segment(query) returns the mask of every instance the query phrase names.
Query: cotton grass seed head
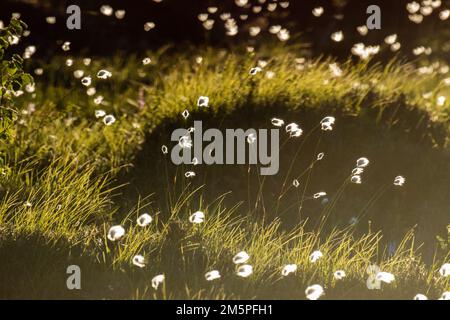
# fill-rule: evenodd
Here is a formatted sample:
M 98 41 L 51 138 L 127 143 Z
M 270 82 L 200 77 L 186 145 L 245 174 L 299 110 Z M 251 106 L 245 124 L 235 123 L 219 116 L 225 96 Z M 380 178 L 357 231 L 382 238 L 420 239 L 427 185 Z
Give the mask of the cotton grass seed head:
M 312 10 L 312 14 L 316 17 L 320 17 L 323 13 L 324 11 L 323 7 L 317 7 Z
M 182 148 L 191 148 L 193 144 L 192 140 L 191 140 L 190 136 L 186 135 L 181 137 L 180 136 L 179 142 L 179 146 Z
M 279 127 L 283 126 L 284 125 L 284 121 L 281 119 L 276 118 L 272 118 L 271 121 L 272 125 Z
M 309 300 L 318 300 L 324 293 L 323 287 L 321 285 L 315 284 L 314 285 L 307 287 L 305 291 L 306 298 Z
M 208 107 L 209 105 L 209 97 L 205 96 L 200 96 L 197 101 L 197 106 L 200 107 Z
M 450 291 L 447 291 L 443 293 L 439 299 L 440 300 L 450 300 Z
M 326 116 L 328 117 L 323 118 L 320 123 L 321 125 L 321 130 L 325 131 L 329 131 L 333 130 L 333 126 L 335 122 L 335 118 L 331 116 Z
M 317 192 L 319 193 L 315 193 L 313 196 L 314 199 L 317 199 L 321 197 L 326 196 L 326 192 Z
M 152 286 L 156 291 L 160 285 L 165 281 L 165 276 L 163 273 L 152 278 L 151 283 Z
M 395 276 L 391 273 L 387 272 L 378 272 L 376 276 L 376 280 L 384 282 L 389 284 L 395 280 Z
M 196 176 L 195 172 L 191 171 L 187 171 L 185 174 L 185 177 L 188 178 L 194 177 Z
M 91 85 L 92 81 L 92 80 L 91 76 L 87 76 L 83 78 L 82 79 L 81 81 L 82 85 L 83 85 L 87 87 Z
M 114 116 L 112 115 L 108 115 L 103 118 L 103 122 L 106 126 L 110 126 L 115 123 L 116 120 Z
M 392 183 L 396 186 L 403 186 L 403 185 L 405 182 L 405 178 L 402 176 L 396 176 L 394 180 L 394 183 Z
M 138 266 L 136 267 L 142 268 L 146 265 L 144 257 L 141 255 L 135 255 L 132 260 L 133 265 Z
M 256 142 L 257 139 L 255 133 L 250 133 L 249 135 L 248 133 L 247 140 L 246 138 L 248 144 L 254 144 L 252 143 Z
M 292 273 L 294 273 L 297 269 L 297 265 L 295 264 L 288 264 L 284 266 L 281 273 L 283 277 L 284 276 L 287 276 Z
M 213 270 L 208 272 L 205 274 L 205 277 L 206 281 L 211 281 L 221 278 L 220 272 L 217 270 Z
M 99 110 L 95 110 L 95 117 L 97 118 L 101 118 L 105 116 L 106 114 L 106 112 L 104 110 L 100 109 Z
M 359 168 L 363 168 L 367 166 L 368 166 L 369 162 L 368 158 L 362 157 L 360 158 L 356 161 L 356 166 Z
M 112 241 L 116 241 L 122 238 L 125 234 L 125 229 L 120 225 L 115 225 L 117 226 L 112 226 L 109 230 L 107 236 L 108 239 Z
M 319 259 L 323 257 L 323 253 L 321 251 L 317 250 L 313 252 L 310 256 L 310 262 L 313 263 L 317 262 Z
M 194 224 L 199 224 L 204 222 L 205 216 L 203 212 L 202 211 L 198 211 L 194 213 L 189 217 L 189 221 Z
M 97 76 L 100 79 L 107 79 L 111 77 L 112 75 L 112 73 L 110 71 L 102 69 L 103 70 L 98 71 Z
M 353 175 L 350 180 L 353 183 L 357 184 L 361 184 L 362 182 L 361 176 L 359 175 Z
M 150 224 L 153 220 L 153 218 L 147 213 L 145 213 L 141 215 L 137 218 L 137 223 L 140 227 L 144 227 Z
M 246 251 L 241 251 L 234 256 L 232 260 L 234 264 L 240 264 L 244 263 L 248 261 L 250 257 Z
M 263 70 L 259 67 L 254 67 L 250 69 L 249 74 L 253 76 L 262 71 Z
M 345 271 L 341 270 L 336 270 L 338 271 L 335 271 L 333 275 L 335 280 L 341 280 L 346 277 L 346 275 Z
M 240 277 L 246 278 L 246 277 L 250 276 L 253 272 L 253 267 L 250 265 L 246 264 L 238 267 L 236 274 Z
M 450 263 L 447 263 L 443 264 L 439 270 L 439 274 L 443 277 L 449 277 L 450 275 Z

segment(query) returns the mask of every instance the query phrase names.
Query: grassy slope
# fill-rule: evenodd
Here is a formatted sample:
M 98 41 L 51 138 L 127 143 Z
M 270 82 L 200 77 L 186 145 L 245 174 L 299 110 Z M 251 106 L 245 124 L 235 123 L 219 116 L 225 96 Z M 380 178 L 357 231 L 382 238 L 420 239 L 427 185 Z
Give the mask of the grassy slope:
M 388 126 L 409 126 L 409 115 L 418 112 L 412 119 L 430 144 L 446 148 L 449 108 L 434 108 L 436 97 L 449 91 L 436 74 L 420 76 L 411 67 L 392 64 L 384 68 L 348 63 L 341 65 L 344 75 L 333 78 L 328 61 L 309 61 L 302 65 L 295 62 L 295 56 L 286 52 L 262 56 L 270 62 L 259 75 L 250 76 L 248 72 L 258 62 L 258 57 L 207 50 L 200 65 L 192 55 L 165 57 L 163 52 L 150 54 L 154 63 L 145 67 L 134 57 L 94 60 L 90 67 L 82 66 L 81 59 L 76 59 L 74 68 L 63 68 L 64 60 L 56 59 L 38 82 L 34 113 L 21 115 L 17 125 L 16 144 L 8 147 L 1 182 L 0 224 L 2 239 L 0 257 L 9 264 L 2 264 L 0 297 L 154 298 L 250 298 L 257 297 L 280 298 L 304 298 L 304 287 L 313 283 L 323 284 L 328 298 L 409 298 L 420 292 L 436 297 L 449 288 L 449 281 L 438 276 L 437 270 L 442 262 L 448 259 L 448 248 L 438 253 L 434 265 L 426 267 L 415 250 L 414 235 L 410 232 L 393 256 L 388 256 L 380 242 L 381 235 L 373 232 L 360 236 L 354 235 L 351 229 L 335 230 L 328 234 L 307 230 L 301 222 L 293 231 L 283 231 L 278 220 L 269 223 L 249 216 L 243 207 L 229 207 L 219 198 L 215 203 L 205 203 L 191 185 L 179 186 L 170 199 L 144 199 L 127 213 L 119 212 L 114 195 L 120 192 L 111 181 L 122 167 L 132 162 L 150 134 L 167 121 L 175 121 L 185 109 L 198 114 L 195 105 L 199 95 L 209 95 L 212 107 L 199 112 L 215 114 L 230 113 L 250 105 L 262 108 L 275 105 L 294 112 L 298 109 L 359 116 L 363 118 L 375 115 Z M 106 101 L 102 108 L 115 115 L 118 121 L 108 128 L 94 117 L 94 110 L 98 109 L 79 82 L 70 73 L 80 67 L 93 76 L 97 91 Z M 397 278 L 394 284 L 384 286 L 380 293 L 365 289 L 365 269 L 372 262 L 378 262 L 384 271 L 393 272 Z M 246 280 L 235 277 L 231 257 L 241 249 L 249 252 L 255 274 Z M 70 293 L 65 287 L 65 268 L 72 263 L 79 264 L 83 271 L 83 291 Z M 105 233 L 114 222 L 126 226 L 127 235 L 119 244 L 106 241 Z M 160 212 L 152 226 L 142 229 L 136 226 L 135 218 L 149 207 Z M 208 221 L 199 227 L 192 226 L 186 219 L 194 209 L 204 209 Z M 300 265 L 296 275 L 281 280 L 280 270 L 287 262 Z M 146 268 L 138 270 L 130 264 L 133 254 L 145 254 L 149 261 Z M 167 280 L 164 288 L 154 291 L 150 285 L 151 277 L 165 272 Z M 215 283 L 207 283 L 202 275 L 210 269 L 220 269 L 223 277 Z M 319 248 L 326 256 L 317 264 L 308 263 L 310 253 Z M 113 72 L 113 79 L 101 81 L 94 77 L 101 67 Z M 349 277 L 343 282 L 333 281 L 332 272 L 343 268 Z M 31 99 L 27 93 L 21 100 L 26 111 Z M 433 89 L 431 100 L 424 100 L 421 94 Z M 275 73 L 273 80 L 266 77 L 267 69 Z

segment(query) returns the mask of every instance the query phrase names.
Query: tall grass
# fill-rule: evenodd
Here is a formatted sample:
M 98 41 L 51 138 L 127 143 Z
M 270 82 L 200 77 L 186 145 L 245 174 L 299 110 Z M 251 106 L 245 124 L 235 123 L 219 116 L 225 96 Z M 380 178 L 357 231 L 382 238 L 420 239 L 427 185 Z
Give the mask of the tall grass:
M 448 108 L 428 108 L 422 96 L 424 88 L 433 90 L 433 98 L 450 89 L 441 85 L 437 75 L 417 75 L 411 66 L 394 61 L 385 67 L 348 61 L 341 64 L 343 76 L 333 77 L 329 68 L 331 60 L 317 59 L 299 63 L 288 50 L 276 55 L 269 51 L 260 54 L 269 63 L 258 76 L 249 76 L 249 70 L 258 64 L 259 56 L 235 54 L 206 48 L 201 65 L 189 54 L 161 58 L 165 51 L 149 53 L 155 63 L 143 67 L 137 58 L 94 59 L 92 66 L 86 67 L 77 58 L 73 69 L 61 70 L 63 58 L 56 59 L 46 67 L 45 79 L 40 83 L 34 100 L 27 96 L 21 98 L 24 107 L 17 125 L 14 145 L 3 146 L 0 212 L 1 256 L 8 257 L 9 266 L 2 266 L 2 297 L 135 298 L 279 298 L 296 299 L 305 297 L 304 289 L 309 285 L 319 283 L 325 287 L 325 298 L 410 298 L 420 292 L 435 298 L 449 288 L 449 278 L 440 277 L 437 270 L 449 257 L 448 250 L 436 251 L 432 263 L 424 264 L 414 230 L 407 232 L 394 251 L 386 249 L 382 232 L 372 230 L 369 224 L 363 233 L 351 226 L 330 225 L 330 216 L 337 214 L 337 204 L 348 183 L 346 178 L 334 197 L 319 213 L 320 218 L 313 226 L 302 214 L 302 207 L 309 196 L 309 180 L 315 169 L 317 151 L 309 155 L 306 167 L 299 167 L 297 160 L 305 155 L 298 146 L 282 177 L 281 188 L 274 191 L 275 201 L 271 207 L 267 199 L 268 181 L 260 177 L 253 189 L 248 183 L 249 196 L 246 204 L 226 202 L 228 195 L 220 195 L 213 201 L 202 194 L 212 182 L 207 179 L 198 185 L 185 180 L 180 168 L 175 175 L 155 161 L 152 179 L 165 181 L 149 196 L 141 197 L 133 207 L 120 204 L 123 187 L 114 180 L 131 166 L 147 142 L 165 126 L 182 122 L 180 114 L 186 109 L 194 116 L 223 117 L 228 114 L 245 114 L 258 120 L 258 115 L 272 116 L 275 109 L 286 115 L 300 111 L 358 116 L 365 122 L 373 112 L 386 127 L 402 126 L 427 128 L 431 125 L 437 132 L 424 131 L 434 146 L 446 148 Z M 106 101 L 98 106 L 72 74 L 77 67 L 94 76 L 99 68 L 108 68 L 114 75 L 110 81 L 94 84 Z M 395 282 L 374 291 L 366 289 L 367 267 L 374 263 L 396 276 Z M 64 283 L 65 269 L 69 263 L 82 264 L 84 289 L 80 293 L 68 291 Z M 236 276 L 232 257 L 241 250 L 248 252 L 254 273 L 248 278 L 243 279 Z M 106 237 L 109 227 L 119 224 L 126 228 L 126 236 L 118 242 L 110 242 Z M 108 127 L 93 115 L 99 107 L 116 116 L 118 122 Z M 155 220 L 145 228 L 136 225 L 136 218 L 147 210 Z M 192 225 L 187 218 L 197 210 L 205 211 L 206 221 L 199 225 Z M 299 214 L 298 224 L 286 229 L 282 222 L 284 214 Z M 194 109 L 199 95 L 209 96 L 212 107 L 202 110 Z M 157 291 L 151 287 L 151 278 L 157 274 L 165 274 L 167 280 Z M 23 280 L 24 274 L 33 273 L 36 268 L 47 268 L 57 275 L 53 277 L 36 272 L 29 282 Z M 147 266 L 140 270 L 130 262 L 137 253 L 147 259 Z M 205 281 L 204 274 L 213 269 L 221 270 L 221 279 L 211 282 Z M 285 264 L 298 264 L 297 272 L 284 278 L 280 275 Z M 310 263 L 310 253 L 319 249 L 325 256 L 316 263 Z M 333 276 L 334 271 L 344 269 L 348 277 L 338 282 Z M 291 187 L 294 178 L 306 181 L 299 189 Z M 366 205 L 370 207 L 383 193 L 381 188 Z M 35 253 L 24 259 L 24 247 Z M 273 78 L 267 77 L 267 70 L 275 73 Z M 316 131 L 312 130 L 311 137 L 301 139 L 314 139 Z M 407 81 L 414 76 L 416 81 Z

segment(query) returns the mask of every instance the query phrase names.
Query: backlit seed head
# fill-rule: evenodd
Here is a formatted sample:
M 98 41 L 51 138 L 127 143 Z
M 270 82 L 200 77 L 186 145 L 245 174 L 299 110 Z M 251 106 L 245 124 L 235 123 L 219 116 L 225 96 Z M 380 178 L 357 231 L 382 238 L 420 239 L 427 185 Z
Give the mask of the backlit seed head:
M 182 113 L 183 118 L 186 119 L 189 117 L 189 113 L 188 110 L 184 110 Z
M 321 125 L 321 129 L 325 131 L 331 131 L 335 122 L 335 118 L 331 116 L 326 116 L 328 117 L 323 118 L 320 123 Z
M 197 106 L 200 107 L 208 107 L 209 105 L 209 97 L 205 96 L 200 96 L 197 101 Z
M 284 121 L 281 119 L 276 118 L 272 118 L 271 121 L 272 125 L 279 127 L 283 126 L 284 125 Z
M 126 11 L 124 10 L 116 10 L 115 13 L 115 17 L 119 20 L 123 19 L 125 17 Z
M 412 14 L 416 13 L 420 8 L 420 4 L 414 1 L 410 3 L 408 3 L 406 7 L 408 12 Z
M 315 284 L 314 285 L 307 287 L 305 291 L 305 296 L 306 294 L 307 299 L 312 300 L 318 300 L 324 293 L 323 287 L 321 285 Z
M 359 168 L 363 168 L 367 166 L 368 166 L 369 162 L 369 160 L 367 158 L 363 157 L 361 158 L 359 158 L 356 162 L 356 166 Z
M 450 16 L 450 10 L 448 9 L 446 10 L 444 10 L 439 13 L 439 16 L 440 20 L 447 20 Z
M 363 36 L 367 35 L 368 31 L 369 31 L 366 25 L 361 25 L 363 26 L 358 26 L 357 29 L 358 33 Z
M 310 262 L 313 263 L 317 262 L 319 259 L 323 257 L 323 253 L 321 251 L 317 250 L 313 252 L 310 256 Z
M 52 24 L 51 25 L 56 23 L 56 17 L 52 16 L 48 16 L 47 18 L 46 16 L 46 21 L 48 24 Z
M 294 273 L 297 269 L 297 265 L 295 264 L 288 264 L 284 266 L 281 273 L 283 277 L 284 276 L 287 276 L 292 273 Z
M 165 277 L 163 273 L 152 278 L 151 282 L 152 286 L 156 291 L 160 285 L 165 281 Z
M 88 96 L 92 96 L 96 94 L 96 89 L 93 87 L 91 87 L 87 89 L 86 93 Z
M 397 41 L 397 34 L 394 34 L 387 36 L 384 40 L 386 44 L 392 45 L 393 44 Z
M 290 36 L 290 34 L 289 30 L 288 30 L 284 28 L 280 30 L 277 34 L 278 39 L 283 42 L 289 40 Z
M 323 159 L 324 155 L 324 153 L 322 152 L 318 154 L 316 159 L 319 161 Z
M 313 196 L 314 199 L 317 199 L 326 195 L 326 192 L 318 192 L 317 194 L 316 192 Z
M 107 70 L 100 70 L 99 72 L 98 70 L 97 77 L 100 79 L 106 79 L 111 77 L 112 75 L 112 73 Z
M 414 300 L 428 300 L 428 297 L 424 295 L 419 293 L 420 294 L 415 295 L 413 299 Z
M 146 22 L 144 25 L 144 30 L 147 32 L 151 30 L 156 26 L 154 22 Z
M 180 136 L 179 142 L 179 146 L 182 148 L 191 148 L 193 144 L 192 140 L 191 140 L 190 136 L 186 135 L 181 137 Z
M 255 68 L 251 68 L 250 73 L 249 71 L 250 75 L 255 75 L 263 70 L 259 67 L 253 67 Z
M 395 280 L 395 276 L 392 274 L 388 272 L 380 272 L 376 274 L 376 280 L 384 282 L 389 284 Z
M 105 116 L 106 114 L 107 113 L 103 110 L 99 109 L 100 110 L 95 110 L 95 117 L 97 118 L 101 118 Z
M 63 51 L 69 51 L 70 49 L 70 45 L 71 43 L 67 41 L 63 43 L 62 48 Z
M 361 184 L 362 182 L 361 176 L 359 175 L 353 175 L 350 180 L 353 183 L 357 184 Z
M 85 66 L 89 66 L 92 60 L 89 58 L 85 58 L 83 59 L 83 63 Z
M 113 13 L 113 8 L 111 6 L 107 5 L 103 5 L 100 7 L 100 11 L 103 15 L 107 16 L 111 16 Z
M 352 175 L 359 175 L 363 173 L 364 172 L 364 168 L 357 168 L 359 167 L 355 168 L 352 170 Z
M 211 281 L 221 278 L 220 272 L 217 270 L 213 270 L 211 271 L 210 271 L 205 274 L 205 278 L 207 281 Z
M 92 81 L 92 80 L 91 76 L 87 76 L 83 78 L 82 78 L 81 82 L 85 87 L 86 85 L 86 87 L 91 85 Z
M 137 223 L 140 227 L 144 227 L 150 224 L 153 220 L 153 218 L 147 213 L 145 213 L 141 215 L 136 219 Z
M 73 74 L 76 79 L 79 79 L 83 77 L 84 75 L 84 71 L 82 70 L 75 70 Z
M 296 188 L 300 185 L 299 181 L 296 179 L 294 179 L 293 182 L 293 186 Z
M 110 241 L 116 241 L 123 237 L 125 234 L 125 230 L 122 226 L 118 225 L 111 227 L 108 232 L 107 237 Z
M 94 103 L 97 105 L 99 105 L 103 102 L 104 98 L 104 97 L 100 95 L 98 96 L 94 99 Z
M 162 144 L 161 150 L 163 154 L 167 154 L 168 152 L 168 150 L 167 146 L 163 145 Z
M 338 271 L 335 271 L 333 275 L 335 280 L 342 280 L 345 276 L 346 278 L 346 274 L 345 271 L 341 270 L 336 270 Z
M 344 38 L 343 32 L 342 31 L 338 31 L 333 33 L 332 32 L 331 39 L 336 42 L 341 42 Z
M 247 5 L 248 1 L 249 0 L 235 0 L 235 4 L 239 7 L 243 7 Z
M 246 138 L 248 144 L 253 144 L 257 139 L 255 134 L 254 133 L 250 133 L 249 135 L 248 133 L 247 140 Z
M 141 255 L 135 255 L 132 260 L 133 265 L 137 266 L 137 267 L 141 268 L 145 267 L 146 263 L 144 257 Z
M 238 267 L 236 274 L 240 277 L 246 278 L 246 277 L 250 276 L 253 272 L 253 267 L 250 265 L 246 264 Z
M 446 99 L 446 97 L 444 96 L 439 96 L 437 99 L 437 105 L 441 107 L 445 105 Z
M 108 115 L 103 118 L 103 121 L 106 126 L 110 126 L 115 123 L 116 120 L 114 116 L 112 115 Z
M 316 17 L 320 17 L 323 13 L 324 11 L 323 7 L 317 7 L 312 10 L 312 14 Z
M 199 224 L 204 222 L 205 216 L 203 212 L 201 211 L 197 211 L 189 217 L 189 221 L 194 224 Z
M 397 186 L 403 186 L 403 185 L 405 182 L 405 178 L 402 176 L 396 176 L 394 180 L 394 185 Z
M 273 34 L 277 34 L 281 29 L 282 27 L 279 25 L 274 25 L 269 28 L 269 32 Z
M 439 274 L 443 277 L 449 277 L 450 275 L 450 263 L 447 263 L 443 264 L 439 270 Z
M 145 58 L 144 58 L 142 62 L 144 64 L 142 65 L 147 65 L 151 63 L 151 59 L 147 57 Z
M 439 299 L 440 300 L 450 300 L 450 291 L 447 291 L 443 293 Z
M 196 176 L 195 172 L 191 171 L 187 171 L 185 174 L 185 177 L 188 178 L 194 177 Z
M 261 28 L 257 26 L 254 26 L 249 28 L 249 32 L 250 36 L 254 37 L 258 35 L 260 33 L 261 29 Z
M 234 264 L 240 264 L 244 263 L 248 261 L 250 257 L 246 251 L 241 251 L 234 256 L 232 260 Z

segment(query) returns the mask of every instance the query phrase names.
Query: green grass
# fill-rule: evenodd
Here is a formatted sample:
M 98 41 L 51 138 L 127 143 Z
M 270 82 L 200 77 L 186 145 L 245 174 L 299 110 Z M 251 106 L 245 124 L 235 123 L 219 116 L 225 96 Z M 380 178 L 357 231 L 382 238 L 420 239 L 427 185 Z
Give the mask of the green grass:
M 269 64 L 255 77 L 248 72 L 260 59 L 258 55 L 207 49 L 200 53 L 172 54 L 164 50 L 149 53 L 153 63 L 145 67 L 141 63 L 142 57 L 95 58 L 89 67 L 84 66 L 78 57 L 73 67 L 64 67 L 64 57 L 57 57 L 44 67 L 45 73 L 37 82 L 36 96 L 26 93 L 17 100 L 28 111 L 30 102 L 35 105 L 35 112 L 22 112 L 17 122 L 13 144 L 0 146 L 3 153 L 0 180 L 0 259 L 7 262 L 0 267 L 0 298 L 180 298 L 199 299 L 236 298 L 304 299 L 306 286 L 317 283 L 325 288 L 325 298 L 336 299 L 409 299 L 419 292 L 436 299 L 450 287 L 449 278 L 439 276 L 438 269 L 450 257 L 446 229 L 449 222 L 444 204 L 437 203 L 441 243 L 432 242 L 427 248 L 428 259 L 421 258 L 424 252 L 416 239 L 416 229 L 405 230 L 394 252 L 388 252 L 382 230 L 374 230 L 366 219 L 358 228 L 340 223 L 346 203 L 354 203 L 344 195 L 353 192 L 345 182 L 348 172 L 338 165 L 341 183 L 332 187 L 336 192 L 330 203 L 317 210 L 317 217 L 296 217 L 303 203 L 290 185 L 293 177 L 300 175 L 312 184 L 317 171 L 314 152 L 325 138 L 316 131 L 293 142 L 289 140 L 286 152 L 291 152 L 276 185 L 247 173 L 236 180 L 241 189 L 229 191 L 244 195 L 240 201 L 233 201 L 213 186 L 218 183 L 208 174 L 196 182 L 184 180 L 182 169 L 174 169 L 159 150 L 173 126 L 188 126 L 193 117 L 213 122 L 243 123 L 269 126 L 271 117 L 282 116 L 286 121 L 304 118 L 304 126 L 314 128 L 324 115 L 335 115 L 338 126 L 359 123 L 375 145 L 380 131 L 394 141 L 386 150 L 412 138 L 418 153 L 426 149 L 426 156 L 417 156 L 417 160 L 432 168 L 424 175 L 434 177 L 439 171 L 443 178 L 440 199 L 448 195 L 447 173 L 449 104 L 435 108 L 437 96 L 450 93 L 438 74 L 418 75 L 412 65 L 394 61 L 385 66 L 346 62 L 341 64 L 343 76 L 333 78 L 327 59 L 307 60 L 301 67 L 292 51 L 285 48 L 259 53 Z M 366 268 L 373 262 L 397 277 L 393 284 L 382 284 L 382 291 L 366 289 Z M 71 75 L 78 67 L 91 75 L 98 94 L 105 97 L 105 105 L 98 106 L 85 94 L 86 88 Z M 241 250 L 248 251 L 254 274 L 244 280 L 236 276 L 232 257 Z M 82 291 L 67 291 L 65 270 L 69 264 L 79 264 L 82 270 Z M 133 174 L 142 157 L 150 163 L 138 184 L 148 185 L 145 191 L 134 192 Z M 125 226 L 127 236 L 114 243 L 105 238 L 108 230 L 115 223 Z M 378 197 L 380 202 L 399 201 L 372 193 L 372 197 L 358 199 L 359 210 L 370 208 Z M 93 115 L 96 109 L 103 109 L 117 118 L 116 124 L 107 127 Z M 188 222 L 189 215 L 196 210 L 205 211 L 206 223 L 196 226 Z M 144 228 L 136 226 L 136 218 L 147 210 L 154 218 L 153 224 Z M 160 272 L 166 275 L 166 283 L 156 291 L 151 286 L 151 279 Z M 142 270 L 130 262 L 135 254 L 143 254 L 149 263 Z M 283 264 L 298 264 L 297 273 L 281 278 Z M 211 107 L 199 111 L 196 102 L 199 95 L 209 96 Z M 203 275 L 213 269 L 219 269 L 223 278 L 210 282 Z M 94 78 L 99 69 L 107 69 L 114 75 L 109 81 Z M 315 264 L 308 261 L 313 250 L 323 251 L 324 257 Z M 340 281 L 333 280 L 333 271 L 344 269 L 348 277 Z M 306 155 L 298 152 L 302 139 L 306 140 Z M 181 112 L 186 109 L 192 114 L 187 122 L 182 119 Z M 275 72 L 272 80 L 265 77 L 268 70 Z M 204 57 L 201 64 L 194 62 L 197 55 Z M 422 97 L 424 92 L 432 92 L 430 100 Z M 337 139 L 334 143 L 338 149 L 343 143 Z M 145 159 L 148 149 L 154 157 Z M 295 221 L 286 226 L 285 219 Z

